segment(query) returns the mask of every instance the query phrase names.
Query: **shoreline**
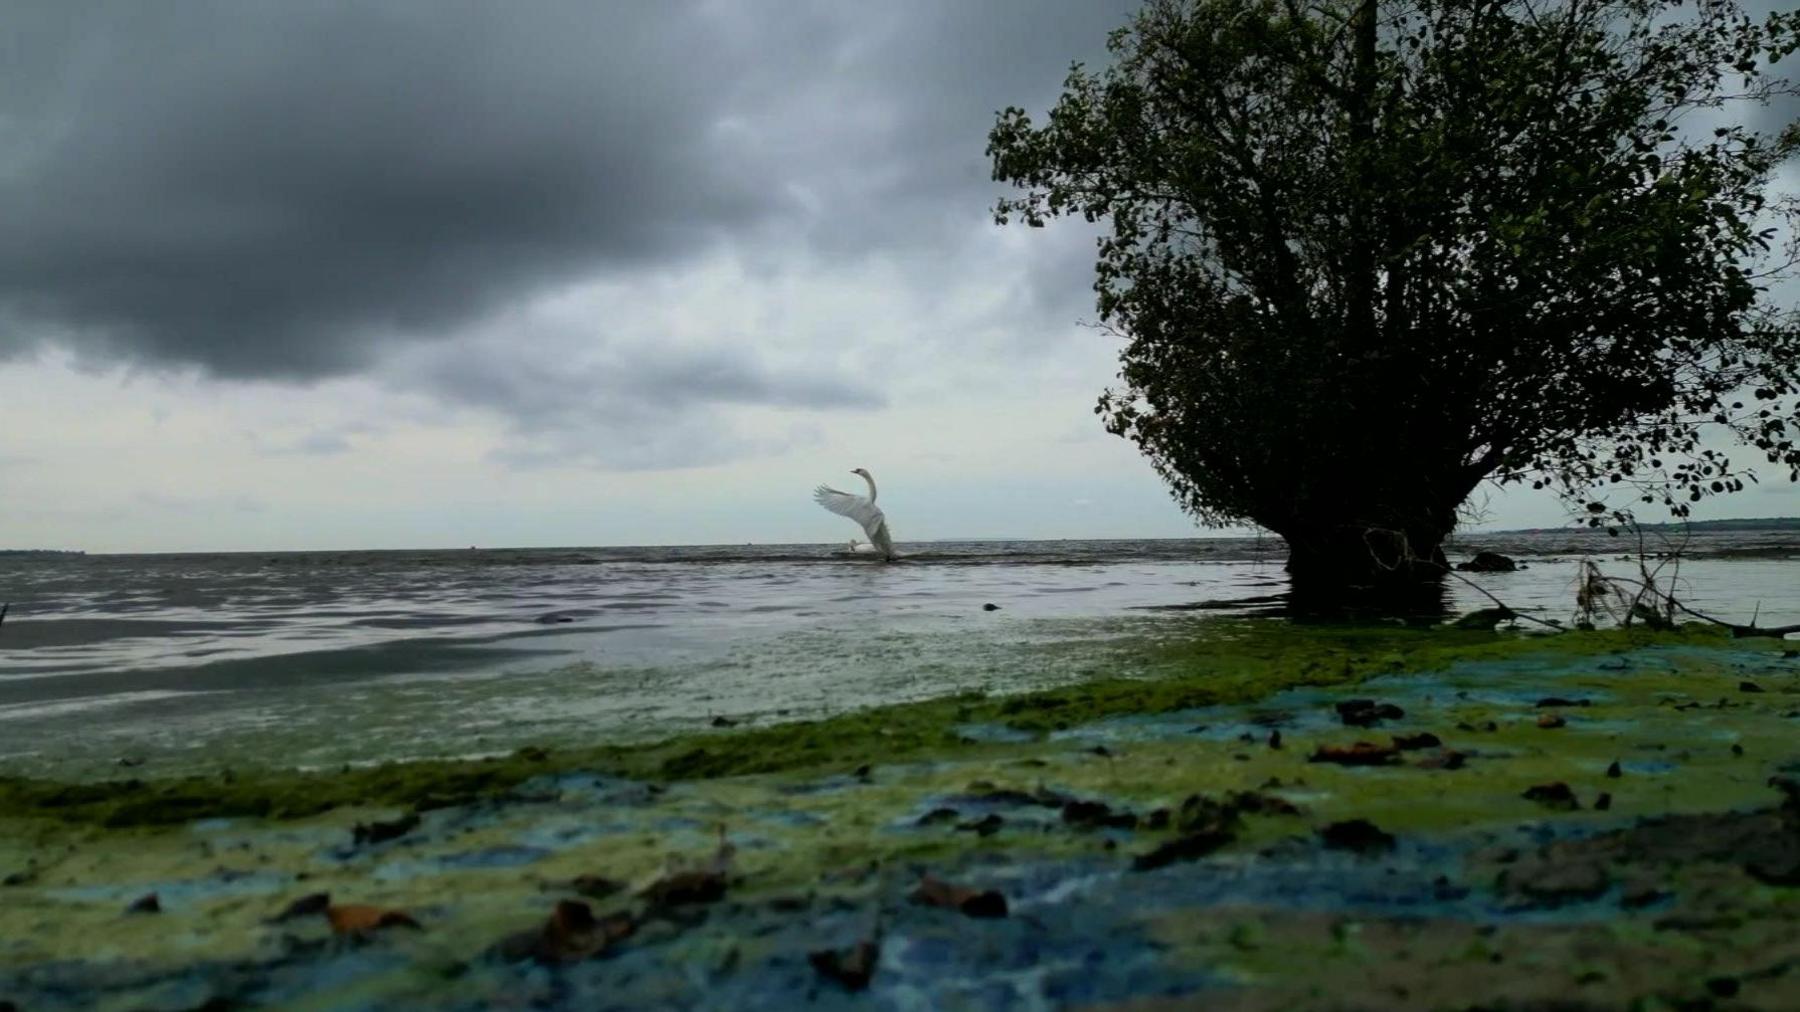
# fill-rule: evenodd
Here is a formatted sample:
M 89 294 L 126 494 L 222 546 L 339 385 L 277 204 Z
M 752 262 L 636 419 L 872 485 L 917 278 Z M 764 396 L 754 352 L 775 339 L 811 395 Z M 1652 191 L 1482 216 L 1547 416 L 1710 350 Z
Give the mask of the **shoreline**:
M 257 576 L 222 604 L 176 611 L 151 600 L 149 613 L 93 618 L 9 620 L 0 644 L 0 771 L 105 778 L 124 760 L 141 776 L 222 759 L 234 765 L 266 765 L 269 756 L 328 768 L 390 756 L 502 752 L 529 745 L 558 748 L 599 740 L 646 742 L 703 729 L 713 717 L 762 724 L 968 691 L 1011 692 L 1086 680 L 1096 672 L 1143 673 L 1132 644 L 1154 637 L 1203 636 L 1207 619 L 1248 614 L 1281 585 L 1278 573 L 1256 565 L 1185 565 L 1146 560 L 1084 567 L 976 567 L 948 573 L 933 567 L 786 566 L 758 575 L 733 567 L 683 572 L 567 570 L 545 579 L 463 573 L 453 584 L 420 585 L 414 575 L 356 576 L 367 585 Z M 1696 560 L 1680 568 L 1684 602 L 1710 614 L 1780 625 L 1800 621 L 1789 562 Z M 1568 620 L 1574 605 L 1575 564 L 1537 562 L 1516 573 L 1470 574 L 1449 589 L 1457 611 L 1490 608 L 1490 591 L 1522 614 Z M 155 589 L 140 580 L 130 592 L 139 597 Z
M 1223 703 L 1247 703 L 1286 688 L 1351 683 L 1437 661 L 1532 652 L 1547 646 L 1575 655 L 1600 653 L 1656 634 L 1637 629 L 1549 634 L 1527 629 L 1503 633 L 1443 627 L 1296 625 L 1282 620 L 1224 617 L 1120 637 L 1128 644 L 1112 649 L 1107 662 L 1136 671 L 1132 676 L 1091 676 L 1046 687 L 1007 693 L 964 692 L 858 709 L 819 718 L 780 720 L 740 728 L 737 721 L 714 718 L 716 728 L 624 743 L 527 744 L 514 749 L 466 754 L 363 759 L 300 770 L 278 762 L 258 767 L 241 764 L 159 777 L 154 768 L 108 763 L 73 779 L 0 768 L 0 818 L 30 812 L 41 798 L 71 793 L 45 811 L 65 820 L 106 823 L 111 804 L 135 795 L 130 814 L 115 826 L 184 821 L 190 808 L 206 817 L 248 814 L 295 818 L 340 806 L 339 797 L 366 797 L 393 804 L 411 803 L 407 792 L 443 793 L 427 785 L 473 778 L 505 788 L 534 776 L 581 770 L 641 778 L 684 779 L 804 771 L 844 762 L 876 740 L 896 759 L 982 744 L 939 732 L 946 727 L 987 723 L 1025 734 L 1043 734 L 1062 725 L 1122 714 L 1162 712 Z M 1709 641 L 1720 633 L 1692 624 L 1673 635 Z M 175 802 L 167 821 L 152 813 L 159 790 Z M 310 784 L 328 788 L 321 799 L 293 802 Z M 247 798 L 234 798 L 232 789 L 265 782 Z M 216 809 L 199 808 L 195 799 L 213 797 Z M 1020 648 L 1028 653 L 1055 645 L 1031 644 Z

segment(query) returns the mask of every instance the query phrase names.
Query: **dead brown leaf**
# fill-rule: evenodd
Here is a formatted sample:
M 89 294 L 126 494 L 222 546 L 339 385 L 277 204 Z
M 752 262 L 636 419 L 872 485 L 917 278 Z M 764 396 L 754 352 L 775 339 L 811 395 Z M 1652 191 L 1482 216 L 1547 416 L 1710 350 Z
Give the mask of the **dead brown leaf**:
M 320 915 L 326 913 L 330 906 L 330 895 L 324 891 L 303 896 L 293 901 L 279 913 L 270 919 L 270 923 L 279 923 L 302 917 Z
M 1395 759 L 1399 750 L 1390 745 L 1381 745 L 1369 742 L 1359 741 L 1349 746 L 1319 746 L 1308 761 L 1332 763 L 1342 765 L 1384 765 Z
M 1463 768 L 1468 758 L 1467 754 L 1453 749 L 1442 749 L 1417 761 L 1416 766 L 1423 769 L 1433 769 L 1454 770 Z
M 614 944 L 634 934 L 638 924 L 627 911 L 596 919 L 587 903 L 574 900 L 562 900 L 557 903 L 546 923 L 540 929 L 520 933 L 503 940 L 496 948 L 500 956 L 509 961 L 529 959 L 548 965 L 576 962 L 602 955 Z
M 1559 781 L 1529 787 L 1521 796 L 1527 800 L 1533 800 L 1552 808 L 1564 810 L 1573 810 L 1579 808 L 1579 803 L 1572 789 L 1565 783 Z
M 640 895 L 654 907 L 664 907 L 710 903 L 721 900 L 725 893 L 735 848 L 728 840 L 725 827 L 721 825 L 718 830 L 719 845 L 710 861 L 698 867 L 671 871 L 644 889 Z
M 947 882 L 928 874 L 923 876 L 910 898 L 913 902 L 925 905 L 957 910 L 972 918 L 1007 917 L 1008 909 L 1004 896 L 993 890 L 979 890 L 966 886 Z
M 1415 750 L 1438 747 L 1442 745 L 1441 739 L 1436 735 L 1430 732 L 1421 732 L 1414 734 L 1393 736 L 1392 743 L 1396 750 Z
M 1406 712 L 1396 704 L 1380 702 L 1372 699 L 1350 699 L 1336 704 L 1335 708 L 1342 722 L 1346 725 L 1364 727 L 1371 727 L 1383 720 L 1404 718 Z
M 1150 851 L 1136 856 L 1132 863 L 1133 870 L 1150 871 L 1181 861 L 1192 861 L 1208 855 L 1233 841 L 1235 835 L 1228 830 L 1215 828 L 1188 833 L 1162 844 Z
M 1331 823 L 1317 831 L 1326 848 L 1348 850 L 1365 854 L 1392 850 L 1396 844 L 1395 838 L 1366 819 L 1354 819 Z
M 324 911 L 334 933 L 341 935 L 365 936 L 379 930 L 396 927 L 422 929 L 421 925 L 405 911 L 369 905 L 347 904 L 328 906 Z
M 1302 812 L 1298 806 L 1284 798 L 1260 791 L 1231 792 L 1227 795 L 1226 804 L 1229 808 L 1241 813 L 1264 815 L 1298 815 Z
M 357 823 L 353 828 L 353 844 L 357 846 L 379 844 L 405 835 L 420 825 L 421 819 L 417 813 L 409 813 L 401 818 L 385 822 Z
M 834 981 L 850 991 L 861 991 L 867 987 L 874 973 L 880 952 L 879 945 L 871 940 L 864 940 L 847 950 L 824 949 L 809 953 L 809 962 L 821 976 Z
M 723 899 L 726 889 L 726 880 L 724 875 L 708 869 L 673 872 L 662 877 L 643 890 L 640 895 L 654 906 L 676 906 L 710 903 Z

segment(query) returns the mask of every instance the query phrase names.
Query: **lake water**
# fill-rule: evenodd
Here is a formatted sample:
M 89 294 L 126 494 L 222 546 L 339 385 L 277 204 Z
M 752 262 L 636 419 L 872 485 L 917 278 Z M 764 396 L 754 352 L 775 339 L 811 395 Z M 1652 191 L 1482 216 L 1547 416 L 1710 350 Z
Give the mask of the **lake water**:
M 1015 691 L 1118 670 L 1111 644 L 1146 634 L 1175 633 L 1198 616 L 1248 610 L 1286 588 L 1279 540 L 1197 539 L 1144 541 L 954 542 L 902 545 L 906 559 L 890 565 L 842 556 L 839 545 L 21 557 L 0 555 L 0 600 L 12 603 L 0 633 L 0 766 L 94 772 L 141 760 L 167 766 L 260 761 L 334 763 L 401 755 L 480 754 L 532 742 L 629 740 L 726 721 L 775 721 L 964 690 Z M 1695 608 L 1738 621 L 1800 624 L 1800 534 L 1706 532 L 1687 541 L 1678 576 L 1682 599 Z M 1580 561 L 1590 558 L 1620 576 L 1635 572 L 1634 543 L 1587 531 L 1465 536 L 1460 552 L 1494 548 L 1527 564 L 1522 572 L 1468 576 L 1518 610 L 1568 620 Z M 1461 610 L 1490 604 L 1474 586 L 1452 580 L 1452 599 Z

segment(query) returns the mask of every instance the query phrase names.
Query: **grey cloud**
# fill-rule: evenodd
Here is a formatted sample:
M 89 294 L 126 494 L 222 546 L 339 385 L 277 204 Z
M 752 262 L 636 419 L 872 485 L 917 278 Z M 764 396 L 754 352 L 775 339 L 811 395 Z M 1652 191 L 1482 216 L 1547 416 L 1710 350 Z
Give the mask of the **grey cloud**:
M 742 345 L 672 347 L 649 341 L 623 339 L 597 344 L 554 328 L 538 337 L 543 345 L 558 348 L 556 356 L 522 357 L 512 353 L 504 341 L 471 340 L 417 354 L 386 376 L 392 385 L 446 402 L 489 410 L 508 421 L 507 437 L 495 455 L 513 467 L 582 466 L 611 470 L 655 470 L 705 466 L 818 441 L 816 428 L 796 423 L 780 438 L 748 436 L 736 430 L 723 408 L 764 407 L 796 410 L 873 409 L 885 403 L 879 390 L 816 368 L 773 369 Z
M 0 180 L 0 304 L 16 316 L 62 326 L 73 343 L 154 361 L 197 364 L 225 377 L 313 377 L 362 367 L 385 338 L 442 331 L 520 295 L 611 265 L 651 263 L 678 255 L 767 212 L 767 200 L 714 142 L 712 104 L 742 54 L 710 38 L 697 4 L 469 3 L 296 4 L 259 2 L 53 3 L 10 8 L 7 29 L 35 60 L 1 63 L 0 100 L 7 154 Z M 24 344 L 16 326 L 0 337 L 0 352 Z
M 661 2 L 649 4 L 423 2 L 293 4 L 260 0 L 178 0 L 158 4 L 13 0 L 3 12 L 14 42 L 0 74 L 0 312 L 30 324 L 0 329 L 0 356 L 48 339 L 131 360 L 196 365 L 224 377 L 305 379 L 367 368 L 396 339 L 440 336 L 526 296 L 574 279 L 662 264 L 722 241 L 817 244 L 835 255 L 940 242 L 946 222 L 979 223 L 992 193 L 981 148 L 995 107 L 1051 96 L 1069 58 L 1092 54 L 1133 4 L 1119 0 L 943 0 L 905 5 Z
M 643 424 L 591 432 L 568 429 L 541 429 L 517 433 L 492 454 L 498 462 L 519 470 L 553 467 L 584 467 L 608 471 L 656 471 L 703 467 L 759 456 L 770 456 L 819 441 L 804 428 L 797 428 L 786 437 L 752 438 L 735 433 L 722 423 L 716 412 L 705 411 L 671 419 L 662 424 Z
M 745 146 L 752 165 L 765 158 L 780 165 L 785 181 L 818 201 L 816 211 L 799 226 L 807 241 L 834 254 L 857 254 L 941 243 L 956 232 L 985 226 L 996 194 L 984 148 L 997 110 L 1010 104 L 1041 108 L 1054 101 L 1071 62 L 1105 60 L 1105 38 L 1140 6 L 1137 0 L 922 0 L 904 4 L 846 4 L 823 0 L 810 6 L 817 36 L 832 40 L 832 68 L 805 60 L 798 75 L 780 80 L 762 102 L 740 112 L 756 130 Z
M 499 458 L 518 467 L 570 463 L 616 469 L 698 466 L 819 441 L 803 422 L 776 436 L 734 431 L 736 409 L 861 410 L 881 406 L 883 393 L 788 341 L 784 356 L 731 334 L 702 334 L 673 345 L 650 323 L 581 336 L 505 325 L 539 297 L 602 279 L 625 291 L 679 292 L 680 270 L 721 249 L 753 274 L 821 270 L 866 256 L 887 259 L 924 306 L 941 290 L 993 277 L 1013 286 L 981 328 L 1000 356 L 1091 310 L 1091 248 L 1074 232 L 1045 237 L 1004 265 L 972 252 L 995 194 L 982 148 L 996 108 L 1051 101 L 1071 59 L 1102 57 L 1105 33 L 1124 20 L 1136 0 L 931 0 L 901 5 L 848 5 L 829 0 L 604 4 L 551 0 L 502 5 L 418 0 L 301 4 L 254 0 L 172 0 L 162 3 L 0 0 L 19 58 L 0 60 L 0 359 L 49 343 L 81 350 L 84 362 L 189 367 L 230 379 L 302 381 L 358 372 L 437 405 L 488 410 L 506 422 Z M 348 431 L 259 434 L 263 453 L 327 455 L 354 448 Z
M 646 344 L 624 349 L 610 349 L 599 361 L 575 362 L 515 357 L 503 349 L 463 347 L 456 354 L 435 356 L 406 382 L 460 403 L 502 409 L 509 415 L 526 418 L 609 412 L 628 405 L 628 411 L 675 411 L 700 403 L 714 403 L 814 408 L 871 408 L 883 403 L 879 392 L 819 373 L 772 373 L 741 347 L 665 350 Z
M 637 275 L 727 243 L 752 262 L 794 262 L 779 254 L 810 249 L 829 259 L 881 254 L 909 260 L 909 280 L 925 290 L 949 283 L 953 249 L 984 227 L 996 192 L 982 151 L 994 111 L 1010 103 L 1040 109 L 1054 98 L 1070 61 L 1103 61 L 1105 33 L 1127 20 L 1138 0 L 922 0 L 901 4 L 846 4 L 836 0 L 684 0 L 615 4 L 554 0 L 501 4 L 448 0 L 293 3 L 280 0 L 0 0 L 8 40 L 0 70 L 0 357 L 49 341 L 149 364 L 197 365 L 223 377 L 305 379 L 370 369 L 401 342 L 446 337 L 534 295 L 583 278 Z M 1021 334 L 1091 313 L 1091 250 L 1074 243 L 1037 256 Z M 731 383 L 699 372 L 696 388 L 740 396 Z

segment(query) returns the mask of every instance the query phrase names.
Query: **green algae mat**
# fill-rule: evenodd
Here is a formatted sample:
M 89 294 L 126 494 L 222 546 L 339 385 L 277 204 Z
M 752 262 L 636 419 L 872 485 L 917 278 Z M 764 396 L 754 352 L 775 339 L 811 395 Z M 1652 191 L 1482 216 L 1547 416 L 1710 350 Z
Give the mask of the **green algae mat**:
M 479 761 L 412 763 L 307 773 L 241 768 L 192 777 L 70 781 L 0 777 L 0 1009 L 858 1007 L 901 1008 L 1800 1008 L 1800 662 L 1791 642 L 1730 639 L 1704 631 L 1570 633 L 1547 637 L 1448 630 L 1302 628 L 1270 622 L 1209 622 L 1142 645 L 1129 677 L 1010 697 L 962 696 L 777 727 L 729 728 L 646 746 L 537 750 Z

